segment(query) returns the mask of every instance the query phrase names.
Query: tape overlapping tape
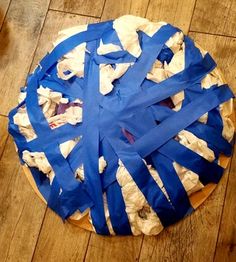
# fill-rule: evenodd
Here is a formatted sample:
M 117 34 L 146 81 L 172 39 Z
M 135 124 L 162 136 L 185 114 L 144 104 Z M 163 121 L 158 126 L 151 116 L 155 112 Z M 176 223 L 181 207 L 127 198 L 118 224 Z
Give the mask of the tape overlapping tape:
M 192 212 L 193 208 L 183 185 L 173 166 L 175 162 L 196 173 L 203 184 L 218 183 L 223 173 L 223 168 L 216 163 L 219 154 L 231 155 L 231 145 L 222 135 L 223 126 L 218 106 L 234 97 L 227 85 L 215 85 L 208 89 L 202 89 L 200 85 L 201 80 L 215 68 L 216 64 L 208 53 L 203 56 L 190 38 L 185 37 L 185 69 L 158 84 L 145 79 L 157 58 L 171 60 L 172 52 L 165 44 L 179 29 L 167 24 L 162 26 L 151 37 L 141 31 L 139 38 L 143 51 L 139 57 L 135 57 L 125 49 L 105 55 L 98 55 L 97 50 L 101 39 L 106 43 L 111 43 L 122 46 L 113 27 L 113 21 L 100 23 L 88 25 L 87 30 L 73 35 L 61 42 L 48 54 L 44 57 L 32 75 L 28 77 L 25 101 L 9 113 L 9 131 L 15 140 L 22 163 L 22 151 L 27 150 L 34 152 L 44 152 L 55 174 L 52 185 L 48 180 L 37 168 L 30 168 L 32 174 L 39 190 L 46 200 L 49 206 L 65 220 L 78 210 L 82 213 L 89 208 L 93 226 L 97 233 L 106 235 L 110 234 L 105 215 L 103 194 L 106 193 L 108 207 L 111 223 L 115 234 L 127 235 L 132 233 L 121 188 L 116 178 L 116 174 L 120 159 L 152 209 L 156 212 L 163 226 L 168 226 Z M 39 104 L 37 90 L 41 85 L 61 93 L 70 100 L 79 99 L 83 100 L 83 122 L 72 126 L 68 123 L 55 129 L 51 128 Z M 86 43 L 84 74 L 83 78 L 74 77 L 72 81 L 66 81 L 58 78 L 56 66 L 61 57 L 82 43 Z M 99 64 L 118 64 L 134 63 L 114 84 L 114 89 L 107 95 L 103 96 L 99 91 Z M 181 130 L 187 130 L 207 142 L 208 147 L 212 149 L 217 157 L 214 162 L 210 162 L 195 152 L 176 141 L 175 137 Z M 22 106 L 26 107 L 30 122 L 37 137 L 29 141 L 22 135 L 13 119 L 18 109 Z M 185 98 L 182 103 L 182 107 L 177 111 L 160 103 L 180 92 L 185 92 Z M 69 140 L 80 136 L 82 137 L 67 157 L 63 157 L 60 151 L 59 145 Z M 162 181 L 169 198 L 165 195 L 152 176 L 143 159 L 156 169 Z M 99 174 L 98 158 L 103 155 L 108 165 L 102 174 Z M 84 182 L 76 179 L 74 173 L 82 163 L 84 168 Z M 205 113 L 209 113 L 207 123 L 203 124 L 197 120 Z M 130 142 L 124 130 L 131 134 L 133 142 Z

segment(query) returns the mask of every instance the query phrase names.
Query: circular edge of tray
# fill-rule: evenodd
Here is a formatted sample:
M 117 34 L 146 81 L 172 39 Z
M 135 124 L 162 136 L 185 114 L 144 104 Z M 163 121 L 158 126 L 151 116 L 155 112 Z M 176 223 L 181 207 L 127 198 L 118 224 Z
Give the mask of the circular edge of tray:
M 191 204 L 195 211 L 211 194 L 214 190 L 216 188 L 217 184 L 209 183 L 200 190 L 190 195 L 189 197 Z M 90 231 L 94 231 L 93 227 L 89 220 L 89 214 L 84 215 L 81 219 L 77 220 L 70 218 L 67 219 L 68 222 L 81 228 Z M 27 165 L 22 165 L 24 173 L 27 178 L 29 182 L 40 199 L 46 204 L 48 203 L 46 201 L 38 189 L 31 172 Z M 227 157 L 223 155 L 222 154 L 219 158 L 222 167 L 226 168 L 228 165 L 232 156 L 231 157 Z M 222 79 L 224 83 L 226 83 L 225 79 L 220 69 L 216 68 L 215 69 L 216 71 Z M 235 112 L 233 111 L 230 117 L 235 126 L 236 121 L 235 120 Z M 197 43 L 198 47 L 202 48 L 201 47 L 201 46 Z

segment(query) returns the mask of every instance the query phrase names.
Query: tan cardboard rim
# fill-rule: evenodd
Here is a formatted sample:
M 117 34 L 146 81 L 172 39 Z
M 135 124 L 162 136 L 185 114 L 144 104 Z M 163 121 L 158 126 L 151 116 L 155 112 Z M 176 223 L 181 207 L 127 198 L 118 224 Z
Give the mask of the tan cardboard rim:
M 202 189 L 190 195 L 189 197 L 191 204 L 194 209 L 198 208 L 210 195 L 214 190 L 216 188 L 217 184 L 209 183 Z M 89 220 L 89 214 L 84 215 L 81 219 L 77 220 L 70 218 L 67 219 L 69 222 L 79 227 L 90 231 L 94 231 L 93 227 Z M 23 165 L 23 171 L 34 190 L 41 200 L 46 204 L 48 203 L 46 201 L 38 189 L 31 172 L 27 165 Z M 219 158 L 220 162 L 220 165 L 225 168 L 227 167 L 230 161 L 231 157 L 227 157 L 223 155 L 222 154 Z M 217 68 L 217 74 L 224 80 L 222 81 L 226 83 L 226 82 L 223 75 L 221 71 Z M 233 111 L 230 117 L 234 124 L 236 123 L 235 120 L 235 115 Z
M 204 188 L 199 191 L 196 192 L 189 196 L 189 198 L 193 208 L 195 209 L 201 205 L 210 195 L 214 190 L 216 188 L 217 184 L 210 183 L 203 187 Z M 40 199 L 46 204 L 48 203 L 46 201 L 38 189 L 31 172 L 29 168 L 25 165 L 23 165 L 24 174 L 25 174 L 29 182 Z M 93 231 L 93 228 L 90 222 L 89 223 L 89 218 L 88 214 L 87 214 L 79 220 L 77 220 L 69 218 L 68 221 L 73 224 L 80 227 L 81 228 L 91 231 Z M 222 156 L 220 157 L 221 165 L 226 168 L 231 158 Z

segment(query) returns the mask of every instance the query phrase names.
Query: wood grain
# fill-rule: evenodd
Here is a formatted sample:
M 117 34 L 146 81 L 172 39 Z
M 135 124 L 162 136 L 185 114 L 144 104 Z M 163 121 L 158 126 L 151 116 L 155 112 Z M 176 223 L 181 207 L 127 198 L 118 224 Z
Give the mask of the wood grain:
M 137 237 L 132 236 L 120 237 L 122 236 L 110 237 L 95 235 L 93 232 L 88 246 L 87 254 L 85 260 L 86 261 L 95 261 L 99 262 L 106 261 L 110 261 L 114 262 L 123 261 L 129 262 L 130 261 L 137 261 L 141 247 L 142 240 L 142 236 L 135 236 Z
M 182 29 L 186 34 L 189 28 L 192 15 L 193 7 L 194 9 L 195 0 L 186 0 L 182 1 L 180 0 L 176 1 L 166 0 L 153 0 L 149 1 L 145 0 L 134 1 L 130 0 L 125 1 L 125 0 L 118 1 L 114 0 L 106 1 L 106 2 L 102 16 L 102 20 L 113 19 L 122 15 L 126 14 L 130 14 L 140 16 L 145 16 L 149 19 L 153 21 L 165 21 L 173 24 Z
M 0 0 L 0 29 L 1 29 L 5 16 L 11 0 Z
M 50 0 L 12 0 L 11 4 L 6 17 L 4 24 L 0 33 L 0 84 L 1 82 L 0 91 L 1 94 L 0 99 L 0 114 L 6 115 L 13 106 L 16 105 L 17 99 L 17 94 L 20 87 L 25 84 L 25 79 L 29 69 L 37 43 L 40 32 L 48 6 Z
M 232 36 L 236 36 L 236 0 L 223 0 L 225 1 L 217 0 L 207 0 L 209 1 L 201 0 L 197 0 L 196 7 L 194 11 L 191 26 L 191 30 L 195 31 L 208 33 L 215 34 L 227 35 Z
M 103 7 L 105 0 L 58 0 L 52 0 L 50 5 L 50 9 L 51 8 L 55 10 L 59 10 L 67 12 L 71 12 L 73 13 L 91 16 L 99 17 L 101 16 Z
M 236 219 L 235 221 L 236 215 L 236 180 L 235 176 L 236 172 L 236 149 L 232 160 L 227 189 L 225 201 L 223 212 L 222 219 L 219 232 L 218 242 L 216 248 L 215 261 L 217 262 L 226 261 L 230 262 L 236 260 Z
M 45 211 L 45 206 L 38 198 L 30 186 L 22 171 L 15 149 L 12 139 L 8 139 L 0 164 L 0 240 L 0 247 L 1 261 L 30 261 L 35 247 Z
M 151 20 L 154 21 L 165 21 L 174 25 L 180 28 L 184 33 L 188 33 L 189 28 L 193 10 L 195 4 L 195 0 L 174 0 L 176 1 L 170 0 L 151 0 L 149 4 L 146 17 Z
M 48 209 L 46 215 L 42 229 L 39 238 L 37 246 L 33 259 L 33 261 L 59 261 L 83 261 L 88 243 L 89 239 L 90 233 L 73 225 L 68 223 L 69 222 L 64 223 L 59 216 L 58 216 L 52 211 Z
M 3 116 L 0 116 L 0 160 L 3 153 L 7 139 L 8 135 L 7 126 L 8 128 L 8 121 L 7 117 Z
M 192 261 L 236 261 L 235 242 L 235 215 L 236 160 L 234 156 L 230 172 L 226 172 L 222 180 L 208 200 L 192 215 L 165 230 L 159 235 L 155 237 L 107 237 L 95 235 L 67 223 L 63 223 L 59 217 L 50 210 L 46 210 L 45 204 L 36 196 L 22 172 L 12 139 L 7 136 L 7 117 L 0 115 L 0 247 L 1 261 L 35 261 L 169 261 Z M 204 33 L 190 33 L 191 37 L 212 54 L 230 85 L 236 93 L 236 38 L 212 35 L 213 34 L 236 36 L 235 19 L 236 2 L 232 0 L 221 1 L 217 0 L 197 0 L 194 13 L 195 0 L 142 0 L 132 1 L 98 0 L 52 0 L 50 7 L 59 11 L 48 10 L 49 0 L 12 0 L 0 32 L 0 114 L 6 115 L 10 109 L 16 104 L 19 87 L 24 83 L 33 58 L 32 69 L 51 47 L 51 43 L 59 30 L 76 25 L 97 22 L 98 19 L 86 16 L 102 16 L 102 20 L 112 19 L 125 14 L 144 16 L 154 21 L 164 20 L 178 26 L 186 33 L 190 30 Z M 1 15 L 0 13 L 0 28 L 10 0 L 0 0 Z M 79 13 L 84 16 L 75 15 L 71 13 Z
M 102 16 L 102 20 L 105 21 L 105 20 L 114 19 L 120 16 L 127 14 L 131 14 L 133 15 L 145 17 L 145 16 L 147 9 L 149 0 L 139 0 L 135 1 L 129 0 L 119 0 L 121 1 L 113 0 L 108 0 L 110 1 L 106 1 L 103 12 Z

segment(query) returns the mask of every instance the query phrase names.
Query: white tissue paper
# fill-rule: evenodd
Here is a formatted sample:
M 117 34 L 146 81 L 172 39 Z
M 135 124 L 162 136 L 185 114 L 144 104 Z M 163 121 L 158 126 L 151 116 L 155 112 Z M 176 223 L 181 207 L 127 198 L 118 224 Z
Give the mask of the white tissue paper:
M 126 210 L 133 234 L 138 235 L 142 233 L 149 235 L 154 235 L 159 233 L 163 228 L 159 218 L 149 205 L 144 196 L 137 186 L 121 161 L 119 161 L 119 167 L 116 174 L 117 181 L 121 187 L 122 193 L 126 207 Z M 131 15 L 127 15 L 116 19 L 113 23 L 113 27 L 117 34 L 122 47 L 112 43 L 104 44 L 101 39 L 97 52 L 98 55 L 104 55 L 114 52 L 125 50 L 138 59 L 142 52 L 137 33 L 140 30 L 152 37 L 166 22 L 160 22 L 156 23 L 148 21 L 148 19 L 136 17 Z M 61 93 L 53 91 L 46 87 L 40 86 L 37 91 L 38 95 L 39 103 L 46 118 L 52 128 L 56 128 L 66 123 L 74 125 L 82 122 L 83 116 L 82 101 L 74 101 L 74 105 L 70 105 L 68 99 L 63 97 Z M 166 46 L 170 48 L 173 53 L 173 57 L 169 63 L 156 60 L 146 78 L 154 82 L 159 83 L 180 72 L 185 69 L 185 51 L 184 36 L 182 32 L 178 32 L 166 42 Z M 60 79 L 67 80 L 75 76 L 80 78 L 84 78 L 84 67 L 86 48 L 86 43 L 82 43 L 66 54 L 58 61 L 57 68 L 57 74 Z M 134 63 L 100 64 L 99 68 L 100 72 L 100 93 L 105 96 L 111 92 L 114 88 L 113 81 L 120 78 Z M 184 130 L 176 135 L 175 139 L 185 146 L 209 161 L 214 161 L 215 157 L 213 151 L 208 147 L 206 142 L 200 139 L 188 131 Z M 42 152 L 30 152 L 26 150 L 23 153 L 23 159 L 29 167 L 36 167 L 48 177 L 51 184 L 55 175 L 44 153 Z M 204 188 L 199 179 L 198 175 L 174 162 L 174 167 L 188 195 Z M 14 116 L 14 123 L 18 126 L 20 131 L 25 137 L 29 141 L 37 137 L 30 123 L 26 107 L 22 105 Z M 232 113 L 233 109 L 232 99 L 219 107 L 223 123 L 223 130 L 222 134 L 229 142 L 232 138 L 234 133 L 234 127 L 230 117 Z M 215 84 L 220 85 L 224 83 L 217 69 L 205 76 L 201 82 L 201 86 L 206 89 Z M 87 30 L 87 24 L 61 31 L 58 38 L 54 43 L 54 47 L 72 35 Z M 80 138 L 74 140 L 70 140 L 60 145 L 61 154 L 66 158 L 78 142 Z M 177 111 L 181 108 L 184 97 L 184 92 L 182 91 L 170 97 L 174 106 L 173 110 Z M 152 176 L 165 195 L 169 199 L 168 195 L 156 170 L 152 166 L 147 166 Z M 111 234 L 114 234 L 111 223 L 106 196 L 104 192 L 104 206 L 108 227 Z M 75 176 L 79 181 L 84 181 L 84 169 L 82 164 L 75 172 Z M 99 173 L 103 173 L 107 165 L 104 157 L 99 157 Z M 87 209 L 84 213 L 76 212 L 70 217 L 73 219 L 79 219 L 90 212 Z M 57 113 L 57 106 L 62 105 L 69 105 L 62 113 Z M 199 120 L 203 123 L 206 123 L 208 115 L 206 112 Z M 25 100 L 25 92 L 21 92 L 19 98 L 19 103 Z M 207 52 L 199 47 L 203 57 Z

